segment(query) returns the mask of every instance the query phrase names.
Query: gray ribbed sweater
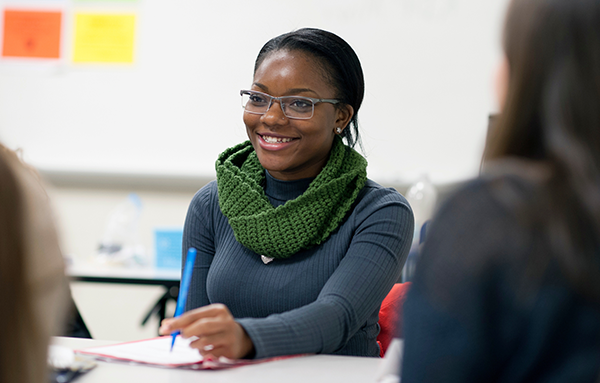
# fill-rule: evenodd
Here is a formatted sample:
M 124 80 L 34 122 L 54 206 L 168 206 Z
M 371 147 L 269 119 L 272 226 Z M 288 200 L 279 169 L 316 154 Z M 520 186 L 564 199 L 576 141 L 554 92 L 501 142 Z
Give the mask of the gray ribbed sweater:
M 336 231 L 320 246 L 302 251 L 285 260 L 276 260 L 266 265 L 261 260 L 260 256 L 238 243 L 226 218 L 219 209 L 216 180 L 210 183 L 197 192 L 190 205 L 185 223 L 183 245 L 184 258 L 188 247 L 196 247 L 198 253 L 186 310 L 214 303 L 224 303 L 253 340 L 257 358 L 300 353 L 325 353 L 364 356 L 379 356 L 376 340 L 379 330 L 378 313 L 381 302 L 399 277 L 411 243 L 413 228 L 413 216 L 407 201 L 397 192 L 368 180 L 347 217 Z M 273 178 L 267 173 L 265 193 L 275 207 L 302 194 L 312 180 L 280 181 Z

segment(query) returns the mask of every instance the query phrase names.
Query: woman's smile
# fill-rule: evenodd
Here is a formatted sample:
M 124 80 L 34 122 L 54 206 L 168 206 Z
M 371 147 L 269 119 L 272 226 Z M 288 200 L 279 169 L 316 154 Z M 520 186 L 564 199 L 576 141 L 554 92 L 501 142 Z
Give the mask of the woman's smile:
M 258 134 L 259 137 L 267 144 L 279 144 L 288 143 L 295 139 L 294 138 L 282 137 L 266 134 Z

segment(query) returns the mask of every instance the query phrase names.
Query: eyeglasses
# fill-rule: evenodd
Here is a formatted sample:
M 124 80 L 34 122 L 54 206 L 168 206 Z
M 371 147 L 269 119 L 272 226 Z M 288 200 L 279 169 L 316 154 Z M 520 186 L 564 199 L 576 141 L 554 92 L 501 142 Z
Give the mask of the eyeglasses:
M 269 109 L 274 101 L 279 101 L 282 111 L 287 118 L 294 119 L 309 119 L 313 116 L 315 103 L 327 103 L 336 104 L 342 101 L 334 99 L 322 99 L 299 96 L 292 96 L 274 97 L 264 93 L 256 91 L 245 90 L 241 90 L 240 94 L 242 98 L 242 106 L 246 112 L 254 114 L 265 114 Z

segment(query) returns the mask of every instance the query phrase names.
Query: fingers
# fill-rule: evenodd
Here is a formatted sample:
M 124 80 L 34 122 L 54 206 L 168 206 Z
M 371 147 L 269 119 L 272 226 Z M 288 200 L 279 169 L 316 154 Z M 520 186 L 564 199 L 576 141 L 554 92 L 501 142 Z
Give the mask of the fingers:
M 164 335 L 165 335 L 170 332 L 168 332 L 168 331 L 163 334 L 161 330 L 170 328 L 171 324 L 174 320 L 174 318 L 166 318 L 161 321 L 161 326 L 159 329 L 159 334 Z
M 177 318 L 171 318 L 163 320 L 159 329 L 159 334 L 164 335 L 172 334 L 172 332 L 179 331 L 186 337 L 192 336 L 197 334 L 186 335 L 186 333 L 181 329 L 184 329 L 192 324 L 205 318 L 224 317 L 232 317 L 231 314 L 225 305 L 219 304 L 214 304 L 206 306 L 186 312 Z
M 198 349 L 198 350 L 203 357 L 210 356 L 219 357 L 228 354 L 225 349 L 228 343 L 229 343 L 223 333 L 208 336 L 204 336 L 190 343 L 190 347 Z
M 251 341 L 240 325 L 236 322 L 232 322 L 231 325 L 223 326 L 224 331 L 201 337 L 190 343 L 190 347 L 197 348 L 203 357 L 219 357 L 223 356 L 232 359 L 238 359 L 248 356 L 254 349 Z
M 204 337 L 225 332 L 227 332 L 233 323 L 235 323 L 233 318 L 230 314 L 229 316 L 219 316 L 199 319 L 185 327 L 183 327 L 179 330 L 183 338 L 189 338 L 193 336 L 200 337 Z
M 191 347 L 198 349 L 202 356 L 207 356 L 211 355 L 217 357 L 224 356 L 228 358 L 235 359 L 244 357 L 253 352 L 254 348 L 253 343 L 243 328 L 234 319 L 232 315 L 225 305 L 219 304 L 214 304 L 187 312 L 177 318 L 164 319 L 158 332 L 164 335 L 169 334 L 175 331 L 179 331 L 182 337 L 186 338 L 197 337 L 190 344 Z

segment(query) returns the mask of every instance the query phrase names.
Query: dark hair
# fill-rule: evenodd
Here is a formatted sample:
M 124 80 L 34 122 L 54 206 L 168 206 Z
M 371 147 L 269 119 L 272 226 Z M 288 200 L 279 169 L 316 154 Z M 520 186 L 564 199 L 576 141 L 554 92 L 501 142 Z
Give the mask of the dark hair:
M 330 32 L 312 28 L 305 28 L 280 35 L 268 41 L 260 51 L 255 62 L 254 73 L 269 53 L 280 50 L 301 51 L 308 53 L 321 61 L 329 79 L 336 90 L 336 98 L 341 100 L 345 104 L 352 106 L 354 113 L 352 118 L 341 134 L 348 146 L 354 147 L 357 142 L 361 145 L 357 117 L 358 111 L 362 103 L 364 95 L 364 78 L 360 62 L 354 50 L 340 37 Z
M 550 175 L 543 184 L 541 199 L 533 202 L 539 215 L 544 215 L 542 229 L 553 245 L 556 255 L 572 284 L 600 299 L 600 270 L 598 253 L 600 246 L 600 2 L 596 0 L 513 0 L 508 11 L 504 33 L 504 47 L 509 67 L 509 84 L 503 112 L 492 131 L 486 152 L 486 161 L 511 156 L 528 159 L 533 163 L 542 164 L 550 170 Z

